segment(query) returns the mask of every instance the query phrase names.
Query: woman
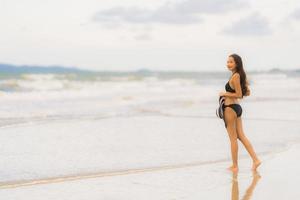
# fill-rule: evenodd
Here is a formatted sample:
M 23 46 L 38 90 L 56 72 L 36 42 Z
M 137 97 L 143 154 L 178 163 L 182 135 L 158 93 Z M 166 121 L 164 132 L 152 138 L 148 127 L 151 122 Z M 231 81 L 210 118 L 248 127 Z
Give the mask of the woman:
M 226 92 L 220 92 L 220 96 L 225 96 L 224 109 L 224 118 L 225 126 L 227 130 L 231 144 L 231 153 L 233 165 L 226 169 L 233 171 L 238 171 L 238 143 L 237 138 L 241 141 L 250 155 L 253 161 L 252 170 L 256 170 L 261 163 L 256 154 L 250 142 L 244 133 L 242 125 L 242 121 L 241 117 L 242 113 L 242 107 L 238 103 L 238 99 L 250 95 L 250 91 L 248 86 L 248 82 L 246 76 L 243 66 L 242 60 L 240 56 L 236 54 L 233 54 L 228 57 L 227 63 L 227 67 L 232 73 L 231 77 L 225 86 Z

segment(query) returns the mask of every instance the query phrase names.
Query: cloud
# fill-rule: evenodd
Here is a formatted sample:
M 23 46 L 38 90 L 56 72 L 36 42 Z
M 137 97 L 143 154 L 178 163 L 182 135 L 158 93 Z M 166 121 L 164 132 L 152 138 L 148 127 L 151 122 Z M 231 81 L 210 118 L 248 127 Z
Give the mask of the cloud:
M 242 36 L 259 36 L 268 35 L 272 34 L 272 30 L 269 23 L 268 19 L 262 16 L 257 12 L 254 13 L 246 17 L 241 19 L 230 26 L 222 30 L 222 33 L 227 35 Z
M 293 11 L 295 12 L 292 12 L 290 16 L 291 18 L 296 20 L 300 20 L 300 8 L 297 9 Z
M 92 21 L 118 24 L 120 25 L 125 22 L 133 24 L 148 24 L 153 23 L 168 24 L 183 25 L 194 24 L 202 22 L 201 16 L 208 14 L 219 14 L 223 13 L 244 7 L 248 5 L 245 0 L 185 0 L 181 1 L 172 2 L 168 1 L 163 4 L 155 9 L 151 9 L 132 6 L 133 7 L 129 7 L 117 6 L 99 11 L 92 16 Z
M 135 41 L 136 40 L 143 41 L 147 41 L 152 40 L 152 39 L 151 35 L 147 34 L 148 33 L 145 33 L 141 34 L 134 36 Z

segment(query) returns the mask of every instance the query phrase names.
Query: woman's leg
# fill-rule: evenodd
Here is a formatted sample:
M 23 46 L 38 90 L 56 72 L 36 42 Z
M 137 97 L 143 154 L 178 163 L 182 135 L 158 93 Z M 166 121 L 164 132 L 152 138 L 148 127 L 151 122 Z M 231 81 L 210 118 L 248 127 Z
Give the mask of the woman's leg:
M 250 155 L 253 161 L 253 164 L 252 169 L 255 170 L 259 166 L 261 162 L 258 158 L 254 150 L 252 145 L 248 139 L 245 135 L 243 130 L 242 121 L 241 117 L 238 117 L 236 121 L 236 129 L 238 137 L 238 138 L 242 143 L 243 144 Z
M 228 168 L 233 171 L 237 171 L 238 169 L 238 145 L 236 127 L 236 120 L 237 116 L 235 112 L 232 108 L 228 107 L 226 107 L 224 111 L 225 115 L 225 119 L 227 126 L 226 128 L 228 133 L 231 145 L 231 151 L 233 165 Z

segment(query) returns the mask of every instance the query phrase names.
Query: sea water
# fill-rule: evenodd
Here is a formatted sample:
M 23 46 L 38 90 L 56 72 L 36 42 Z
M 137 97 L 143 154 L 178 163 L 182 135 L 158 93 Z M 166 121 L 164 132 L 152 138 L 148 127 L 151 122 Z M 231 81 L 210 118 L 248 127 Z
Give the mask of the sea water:
M 224 91 L 224 86 L 230 76 L 230 72 L 160 72 L 139 71 L 135 72 L 114 72 L 35 74 L 16 74 L 0 75 L 0 182 L 37 179 L 89 173 L 107 172 L 130 169 L 139 169 L 151 167 L 170 166 L 193 163 L 205 164 L 226 161 L 230 161 L 230 149 L 228 136 L 223 121 L 217 117 L 215 113 L 218 106 L 218 95 L 220 91 Z M 250 81 L 251 96 L 245 98 L 240 101 L 243 111 L 242 119 L 245 134 L 249 138 L 258 154 L 267 154 L 284 150 L 292 143 L 299 142 L 300 136 L 300 72 L 276 71 L 274 72 L 252 72 L 247 74 Z M 240 157 L 248 156 L 240 142 Z

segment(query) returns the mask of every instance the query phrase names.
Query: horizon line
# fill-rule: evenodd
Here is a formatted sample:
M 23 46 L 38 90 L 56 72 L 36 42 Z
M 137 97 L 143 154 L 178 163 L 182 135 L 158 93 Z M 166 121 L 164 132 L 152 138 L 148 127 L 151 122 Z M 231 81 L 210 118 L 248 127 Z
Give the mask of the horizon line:
M 160 69 L 151 69 L 143 67 L 135 69 L 129 69 L 125 70 L 119 69 L 119 70 L 99 69 L 92 69 L 75 66 L 71 66 L 56 64 L 49 65 L 31 64 L 16 64 L 4 63 L 0 62 L 0 66 L 3 65 L 19 68 L 33 67 L 40 68 L 51 68 L 72 69 L 81 71 L 94 72 L 143 72 L 141 71 L 150 72 L 199 72 L 203 72 L 207 73 L 214 72 L 224 72 L 227 70 L 198 70 L 186 69 L 188 70 L 182 69 L 166 69 L 168 70 Z M 258 69 L 244 70 L 247 72 L 268 72 L 275 71 L 273 72 L 280 71 L 296 71 L 300 70 L 300 67 L 290 68 L 286 69 L 278 67 L 271 67 L 273 68 L 263 69 Z

